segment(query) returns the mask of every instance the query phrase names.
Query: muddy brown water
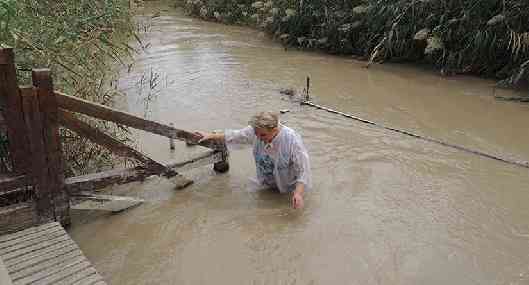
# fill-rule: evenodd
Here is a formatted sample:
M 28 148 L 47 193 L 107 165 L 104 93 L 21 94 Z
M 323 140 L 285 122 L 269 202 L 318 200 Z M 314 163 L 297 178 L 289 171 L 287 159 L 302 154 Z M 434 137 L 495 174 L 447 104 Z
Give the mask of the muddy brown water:
M 151 20 L 149 8 L 137 20 L 148 24 L 148 32 L 142 35 L 146 50 L 136 56 L 134 65 L 122 74 L 118 87 L 127 95 L 122 105 L 131 112 L 188 130 L 209 130 L 243 127 L 255 111 L 290 109 L 280 119 L 301 133 L 311 155 L 314 189 L 306 195 L 306 208 L 300 211 L 290 209 L 287 197 L 267 192 L 251 193 L 249 179 L 255 172 L 250 150 L 232 152 L 230 173 L 216 176 L 209 166 L 183 173 L 196 183 L 183 191 L 173 191 L 171 181 L 157 178 L 109 189 L 113 193 L 142 197 L 147 201 L 140 206 L 117 215 L 75 212 L 70 234 L 110 284 L 529 284 L 529 170 L 382 130 L 331 114 L 301 106 L 279 94 L 280 88 L 291 87 L 302 90 L 307 75 L 311 77 L 311 94 L 318 103 L 371 120 L 490 153 L 520 160 L 529 160 L 529 105 L 494 100 L 493 92 L 512 95 L 509 91 L 493 91 L 493 82 L 469 77 L 442 78 L 433 72 L 400 65 L 377 65 L 368 70 L 361 67 L 364 63 L 344 58 L 284 49 L 254 30 L 205 22 L 187 17 L 173 8 L 150 3 L 161 15 Z M 176 152 L 170 152 L 167 139 L 137 131 L 139 148 L 161 161 L 180 160 L 202 150 L 178 144 Z

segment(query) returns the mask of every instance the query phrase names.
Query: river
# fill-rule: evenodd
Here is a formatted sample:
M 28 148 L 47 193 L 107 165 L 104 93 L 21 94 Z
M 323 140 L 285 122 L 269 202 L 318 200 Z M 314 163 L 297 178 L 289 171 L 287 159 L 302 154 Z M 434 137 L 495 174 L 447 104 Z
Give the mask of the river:
M 136 55 L 130 70 L 123 70 L 118 85 L 125 95 L 122 105 L 131 112 L 187 130 L 218 130 L 244 127 L 250 116 L 258 111 L 289 109 L 281 118 L 284 123 L 300 132 L 311 156 L 314 186 L 307 196 L 304 210 L 291 210 L 288 197 L 266 192 L 250 192 L 250 178 L 255 172 L 250 149 L 232 152 L 229 174 L 216 175 L 209 166 L 182 173 L 196 182 L 183 191 L 175 191 L 169 180 L 158 178 L 109 189 L 111 193 L 137 196 L 147 200 L 143 205 L 118 214 L 75 213 L 69 233 L 104 277 L 112 284 L 529 284 L 529 170 L 405 136 L 304 106 L 279 93 L 281 87 L 302 90 L 307 76 L 311 78 L 310 94 L 317 103 L 387 125 L 515 160 L 529 160 L 529 105 L 495 100 L 494 93 L 509 96 L 513 92 L 493 89 L 494 82 L 472 77 L 441 77 L 436 72 L 411 66 L 387 64 L 363 68 L 364 62 L 312 52 L 287 50 L 255 30 L 201 21 L 184 15 L 179 9 L 155 2 L 146 2 L 147 7 L 136 16 L 145 29 L 142 37 L 145 51 Z M 136 131 L 139 149 L 162 161 L 181 159 L 199 151 L 178 142 L 176 151 L 169 152 L 168 139 Z M 161 10 L 160 16 L 152 18 L 153 12 Z

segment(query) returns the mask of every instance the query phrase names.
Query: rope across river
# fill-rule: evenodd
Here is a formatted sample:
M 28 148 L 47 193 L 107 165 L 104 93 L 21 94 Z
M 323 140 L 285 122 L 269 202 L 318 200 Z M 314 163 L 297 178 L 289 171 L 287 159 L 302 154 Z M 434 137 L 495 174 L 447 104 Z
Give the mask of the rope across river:
M 334 110 L 327 107 L 316 104 L 309 100 L 308 96 L 305 96 L 306 101 L 301 102 L 302 105 L 313 107 L 317 109 L 323 110 L 331 113 L 340 115 L 345 117 L 351 119 L 367 124 L 378 127 L 395 132 L 426 141 L 435 143 L 469 153 L 488 158 L 514 165 L 520 166 L 525 168 L 529 168 L 529 162 L 525 161 L 518 161 L 490 154 L 476 150 L 474 150 L 461 146 L 442 141 L 437 139 L 431 138 L 416 134 L 412 133 L 408 131 L 390 127 L 371 121 L 349 114 Z

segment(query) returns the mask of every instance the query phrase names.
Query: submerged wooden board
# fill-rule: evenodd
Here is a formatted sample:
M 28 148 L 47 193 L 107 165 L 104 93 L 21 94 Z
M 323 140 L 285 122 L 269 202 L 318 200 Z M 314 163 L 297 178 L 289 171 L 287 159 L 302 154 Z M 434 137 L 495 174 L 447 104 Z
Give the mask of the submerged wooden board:
M 114 212 L 114 213 L 123 211 L 132 207 L 134 207 L 144 202 L 144 200 L 130 197 L 117 196 L 109 195 L 104 195 L 86 194 L 84 195 L 79 195 L 78 198 L 85 200 L 81 202 L 72 206 L 71 205 L 71 209 L 80 210 L 100 210 Z
M 65 179 L 66 188 L 70 195 L 75 195 L 85 191 L 92 192 L 114 184 L 123 184 L 138 181 L 142 181 L 147 177 L 151 175 L 160 174 L 137 167 L 132 168 L 120 169 L 115 169 L 107 171 L 80 176 L 72 177 Z M 208 151 L 206 152 L 182 162 L 171 162 L 166 164 L 167 167 L 176 171 L 184 171 L 223 161 L 222 153 L 218 151 Z M 177 175 L 171 179 L 175 182 L 176 189 L 181 189 L 191 184 L 193 182 L 180 175 Z
M 53 222 L 21 231 L 11 234 L 0 236 L 0 279 L 2 285 L 11 283 L 3 283 L 10 281 L 13 285 L 32 284 L 75 284 L 79 283 L 88 284 L 106 284 L 101 276 L 85 257 L 79 248 L 68 235 L 59 223 Z M 9 279 L 2 279 L 2 265 L 6 269 L 9 275 Z

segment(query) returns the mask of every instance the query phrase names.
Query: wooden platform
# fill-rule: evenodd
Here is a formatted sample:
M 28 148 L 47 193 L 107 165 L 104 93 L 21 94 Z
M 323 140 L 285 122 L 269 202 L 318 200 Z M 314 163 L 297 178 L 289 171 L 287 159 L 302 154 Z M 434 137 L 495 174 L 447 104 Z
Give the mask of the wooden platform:
M 79 248 L 62 227 L 59 223 L 54 222 L 31 228 L 11 234 L 0 236 L 0 280 L 4 285 L 4 281 L 9 284 L 5 277 L 5 271 L 8 272 L 9 278 L 13 285 L 30 284 L 70 284 L 99 285 L 106 284 L 103 279 L 83 254 Z

